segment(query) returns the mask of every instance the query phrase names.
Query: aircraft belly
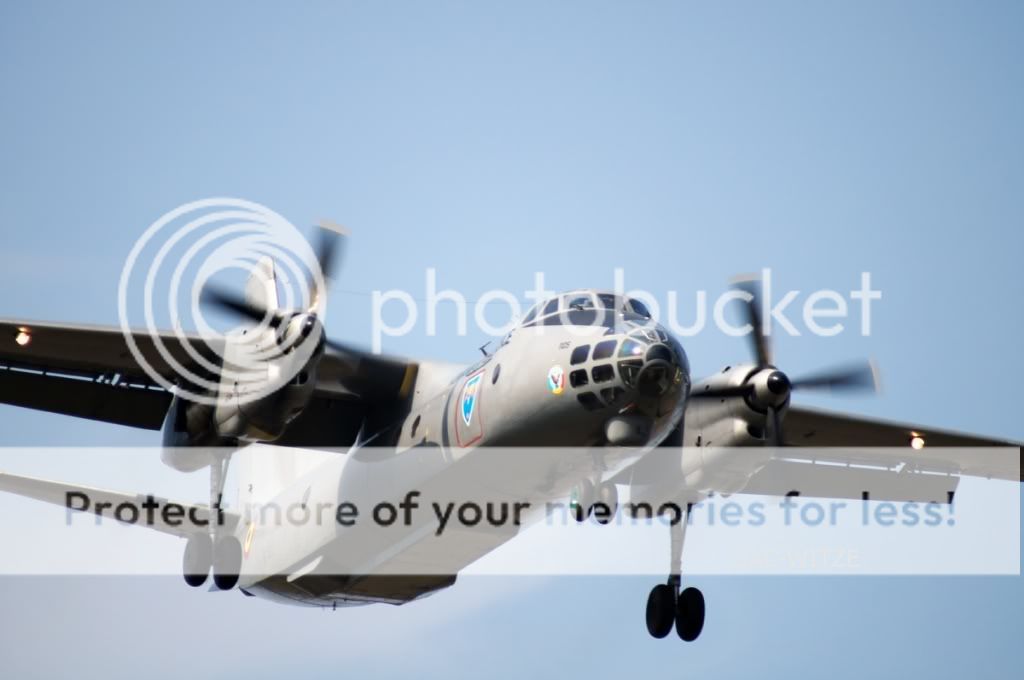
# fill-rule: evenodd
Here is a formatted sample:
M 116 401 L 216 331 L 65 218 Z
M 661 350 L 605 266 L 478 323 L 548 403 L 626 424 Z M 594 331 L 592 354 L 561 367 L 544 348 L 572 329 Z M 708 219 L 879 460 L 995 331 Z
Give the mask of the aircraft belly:
M 283 576 L 270 577 L 245 589 L 249 594 L 277 603 L 297 606 L 337 608 L 363 606 L 376 603 L 398 605 L 428 596 L 455 583 L 456 575 L 365 576 L 357 578 L 334 575 L 311 575 L 290 582 Z

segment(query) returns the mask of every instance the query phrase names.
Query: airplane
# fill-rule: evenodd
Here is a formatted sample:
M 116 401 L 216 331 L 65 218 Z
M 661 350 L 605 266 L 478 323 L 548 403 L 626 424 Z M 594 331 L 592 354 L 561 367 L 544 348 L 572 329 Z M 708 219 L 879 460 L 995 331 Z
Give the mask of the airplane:
M 203 291 L 203 302 L 258 325 L 245 340 L 224 338 L 220 346 L 200 336 L 123 331 L 119 328 L 0 319 L 0 403 L 161 432 L 163 462 L 181 472 L 210 469 L 209 504 L 178 504 L 194 521 L 186 526 L 158 518 L 145 526 L 186 540 L 182 568 L 186 584 L 198 588 L 212 576 L 213 587 L 288 603 L 330 608 L 377 603 L 404 604 L 453 585 L 459 570 L 516 536 L 517 530 L 474 533 L 426 551 L 423 532 L 406 531 L 383 538 L 338 525 L 273 529 L 253 520 L 254 509 L 270 503 L 311 505 L 401 495 L 467 468 L 487 450 L 565 448 L 583 455 L 557 465 L 543 455 L 517 457 L 514 474 L 499 467 L 485 483 L 510 495 L 533 493 L 532 499 L 569 498 L 573 519 L 606 523 L 619 507 L 618 488 L 628 488 L 630 499 L 678 498 L 684 508 L 713 494 L 742 493 L 860 499 L 860 489 L 871 488 L 873 500 L 951 500 L 961 475 L 1021 481 L 1020 443 L 801 407 L 790 402 L 800 390 L 873 391 L 878 383 L 874 364 L 863 362 L 792 379 L 776 365 L 761 314 L 756 280 L 734 284 L 750 294 L 744 306 L 753 358 L 694 382 L 682 343 L 653 319 L 642 301 L 601 289 L 575 289 L 536 304 L 491 352 L 467 366 L 373 354 L 327 337 L 318 309 L 281 309 L 273 260 L 263 259 L 253 268 L 242 296 L 216 287 Z M 682 586 L 682 558 L 686 521 L 672 521 L 667 579 L 651 588 L 645 612 L 649 635 L 694 641 L 703 630 L 707 605 L 699 588 Z M 68 491 L 90 498 L 86 510 L 110 518 L 118 504 L 138 501 L 138 495 L 0 473 L 0 490 L 68 507 Z M 233 341 L 278 348 L 267 361 L 267 371 L 292 377 L 271 392 L 252 399 L 216 368 L 231 363 Z M 214 383 L 202 399 L 190 399 L 184 384 L 171 359 L 193 368 Z M 338 235 L 325 235 L 317 252 L 324 279 L 330 279 Z M 229 463 L 237 468 L 238 505 L 233 509 L 222 501 Z M 1014 447 L 1006 456 L 970 455 L 968 447 Z M 140 357 L 165 380 L 158 382 L 141 366 Z M 513 476 L 532 492 L 511 488 Z M 170 358 L 158 352 L 157 341 L 169 348 Z M 443 569 L 429 561 L 443 555 Z

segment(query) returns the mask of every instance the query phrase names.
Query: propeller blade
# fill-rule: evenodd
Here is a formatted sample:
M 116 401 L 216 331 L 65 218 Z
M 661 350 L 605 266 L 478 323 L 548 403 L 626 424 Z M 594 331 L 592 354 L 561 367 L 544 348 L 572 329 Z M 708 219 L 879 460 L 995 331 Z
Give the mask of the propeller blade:
M 251 304 L 241 296 L 216 287 L 206 286 L 201 293 L 201 303 L 229 312 L 246 319 L 259 323 L 266 321 L 270 327 L 277 328 L 285 318 L 266 309 L 255 306 Z
M 824 389 L 834 391 L 865 391 L 878 392 L 879 383 L 877 366 L 871 361 L 831 369 L 793 380 L 792 385 L 793 389 Z
M 761 292 L 759 280 L 751 278 L 740 278 L 733 281 L 733 287 L 747 293 L 752 297 L 745 305 L 745 319 L 753 329 L 749 335 L 753 352 L 756 358 L 758 368 L 764 368 L 772 365 L 772 350 L 769 338 L 765 335 L 763 320 L 761 313 Z
M 378 354 L 371 353 L 354 345 L 335 340 L 325 336 L 324 343 L 334 356 L 341 358 L 348 364 L 350 369 L 354 370 L 362 361 L 367 361 L 378 367 L 386 369 L 391 368 L 404 368 L 408 365 L 406 361 Z
M 340 252 L 343 247 L 343 242 L 350 232 L 344 227 L 328 220 L 322 220 L 318 223 L 319 231 L 319 237 L 315 251 L 323 280 L 331 279 L 341 258 Z M 315 284 L 311 280 L 311 289 L 313 289 L 312 304 L 314 308 L 318 303 L 321 291 L 315 288 Z
M 778 447 L 783 446 L 782 426 L 782 422 L 779 410 L 770 406 L 767 410 L 765 440 L 766 444 L 773 447 Z

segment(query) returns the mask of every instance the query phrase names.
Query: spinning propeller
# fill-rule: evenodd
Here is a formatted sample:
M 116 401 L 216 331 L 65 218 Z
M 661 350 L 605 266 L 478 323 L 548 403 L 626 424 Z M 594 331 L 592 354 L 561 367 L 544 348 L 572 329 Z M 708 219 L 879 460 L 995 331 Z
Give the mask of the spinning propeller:
M 315 253 L 321 274 L 319 278 L 311 274 L 309 284 L 311 293 L 309 310 L 290 310 L 270 309 L 254 304 L 236 292 L 208 284 L 201 293 L 201 301 L 205 304 L 259 324 L 265 324 L 274 329 L 278 329 L 299 315 L 303 317 L 300 329 L 300 339 L 308 338 L 317 327 L 324 343 L 335 355 L 353 365 L 364 357 L 365 353 L 344 343 L 328 338 L 316 311 L 323 293 L 320 289 L 320 281 L 325 285 L 335 272 L 344 238 L 349 234 L 345 228 L 327 221 L 321 221 Z
M 792 392 L 798 390 L 828 390 L 832 392 L 878 392 L 878 373 L 874 362 L 864 361 L 831 368 L 793 380 L 774 366 L 770 339 L 765 332 L 761 310 L 760 287 L 757 281 L 748 279 L 736 282 L 735 287 L 749 294 L 745 307 L 745 316 L 752 329 L 748 336 L 756 363 L 756 370 L 747 377 L 742 385 L 708 389 L 692 393 L 689 397 L 701 399 L 712 398 L 742 397 L 757 408 L 765 410 L 767 415 L 765 441 L 772 446 L 781 446 L 783 441 L 781 416 L 779 409 L 787 403 Z

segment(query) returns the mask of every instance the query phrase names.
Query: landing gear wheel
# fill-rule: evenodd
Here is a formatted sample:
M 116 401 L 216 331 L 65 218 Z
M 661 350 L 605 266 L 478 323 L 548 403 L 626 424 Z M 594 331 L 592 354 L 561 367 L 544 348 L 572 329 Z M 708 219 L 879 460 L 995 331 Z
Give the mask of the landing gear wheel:
M 646 622 L 648 631 L 651 636 L 660 639 L 666 637 L 672 629 L 675 617 L 676 601 L 674 590 L 671 586 L 664 584 L 659 584 L 652 589 L 648 598 L 646 612 Z
M 577 522 L 584 522 L 591 513 L 594 497 L 594 486 L 589 480 L 583 479 L 578 484 L 573 487 L 570 497 L 570 510 L 571 514 Z
M 597 498 L 593 508 L 593 514 L 595 519 L 599 524 L 606 525 L 612 521 L 618 509 L 618 502 L 617 489 L 615 484 L 606 482 L 600 485 L 597 492 Z
M 242 551 L 240 541 L 235 536 L 226 536 L 218 539 L 214 547 L 214 558 L 213 562 L 214 576 L 214 583 L 219 590 L 229 590 L 237 584 L 242 562 Z
M 213 546 L 211 537 L 204 533 L 198 533 L 190 536 L 187 541 L 183 556 L 183 573 L 185 582 L 192 587 L 199 587 L 205 583 L 213 563 Z
M 675 624 L 677 635 L 686 642 L 691 642 L 697 639 L 701 633 L 704 625 L 705 615 L 705 603 L 703 595 L 699 589 L 690 586 L 681 592 L 678 598 L 675 620 Z

